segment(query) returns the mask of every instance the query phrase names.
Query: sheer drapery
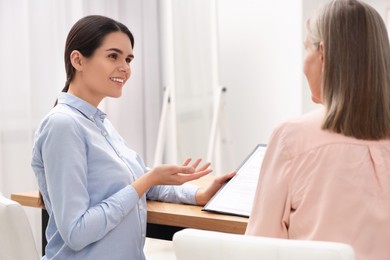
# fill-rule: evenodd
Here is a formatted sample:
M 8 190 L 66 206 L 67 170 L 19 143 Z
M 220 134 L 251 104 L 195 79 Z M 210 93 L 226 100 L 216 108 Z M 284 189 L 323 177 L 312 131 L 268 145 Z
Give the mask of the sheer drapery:
M 123 95 L 120 99 L 108 99 L 103 102 L 102 108 L 130 146 L 144 157 L 147 163 L 152 162 L 161 100 L 159 61 L 157 1 L 127 0 L 92 0 L 88 1 L 72 0 L 38 0 L 34 1 L 24 0 L 0 0 L 0 32 L 1 36 L 0 47 L 1 54 L 0 63 L 0 192 L 9 197 L 11 193 L 37 189 L 35 178 L 30 166 L 33 134 L 41 119 L 52 107 L 58 92 L 62 89 L 65 82 L 65 73 L 63 55 L 66 36 L 72 25 L 80 18 L 89 14 L 101 14 L 117 19 L 128 26 L 135 36 L 135 59 L 132 65 L 133 75 L 124 90 Z M 40 210 L 25 208 L 29 217 L 39 249 L 40 239 Z

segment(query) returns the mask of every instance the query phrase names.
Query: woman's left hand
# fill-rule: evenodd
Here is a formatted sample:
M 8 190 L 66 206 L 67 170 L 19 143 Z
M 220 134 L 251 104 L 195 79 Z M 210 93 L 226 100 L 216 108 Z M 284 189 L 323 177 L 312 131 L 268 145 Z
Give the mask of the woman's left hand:
M 216 177 L 209 186 L 205 187 L 202 187 L 197 191 L 196 196 L 196 201 L 198 205 L 205 205 L 223 185 L 224 183 L 233 177 L 236 173 L 236 171 L 233 171 L 226 174 Z

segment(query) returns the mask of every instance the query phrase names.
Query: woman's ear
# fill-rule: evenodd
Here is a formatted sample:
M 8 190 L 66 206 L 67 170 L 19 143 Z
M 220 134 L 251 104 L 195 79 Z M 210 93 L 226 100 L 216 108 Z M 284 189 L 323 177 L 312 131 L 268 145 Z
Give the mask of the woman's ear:
M 324 45 L 322 41 L 319 43 L 319 45 L 320 59 L 323 66 L 324 64 L 324 53 L 325 55 L 324 50 L 325 52 L 324 48 Z
M 82 71 L 83 60 L 83 56 L 79 51 L 75 50 L 71 52 L 70 56 L 70 60 L 72 65 L 75 69 L 77 71 Z

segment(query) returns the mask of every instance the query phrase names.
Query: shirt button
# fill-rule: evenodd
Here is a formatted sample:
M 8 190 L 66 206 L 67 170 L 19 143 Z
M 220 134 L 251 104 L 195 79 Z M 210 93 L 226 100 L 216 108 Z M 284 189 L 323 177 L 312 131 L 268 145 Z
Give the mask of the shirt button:
M 107 132 L 103 131 L 105 132 L 102 132 L 102 134 L 103 136 L 107 136 Z
M 95 117 L 92 115 L 90 115 L 89 118 L 92 119 Z

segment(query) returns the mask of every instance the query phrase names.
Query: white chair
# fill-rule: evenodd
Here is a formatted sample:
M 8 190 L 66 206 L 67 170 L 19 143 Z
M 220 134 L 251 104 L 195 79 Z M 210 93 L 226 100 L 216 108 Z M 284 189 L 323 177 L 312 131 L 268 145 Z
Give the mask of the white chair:
M 39 257 L 36 247 L 31 228 L 24 210 L 20 204 L 16 202 L 6 198 L 0 193 L 0 260 L 37 260 Z
M 354 251 L 351 246 L 342 243 L 315 241 L 292 240 L 263 237 L 248 236 L 218 232 L 193 229 L 185 229 L 175 233 L 173 240 L 173 245 L 177 260 L 255 260 L 345 260 L 355 260 Z

